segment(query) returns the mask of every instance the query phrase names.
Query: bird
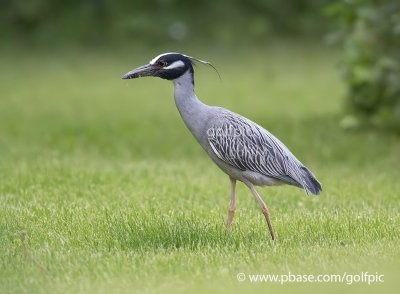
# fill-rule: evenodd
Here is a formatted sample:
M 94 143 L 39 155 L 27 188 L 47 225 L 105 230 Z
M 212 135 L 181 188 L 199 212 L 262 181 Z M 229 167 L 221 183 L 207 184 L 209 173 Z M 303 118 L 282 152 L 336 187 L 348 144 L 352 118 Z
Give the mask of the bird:
M 256 190 L 254 186 L 274 186 L 287 184 L 304 189 L 308 197 L 310 193 L 318 196 L 322 190 L 320 183 L 311 171 L 302 164 L 283 143 L 268 131 L 256 123 L 225 108 L 207 105 L 201 102 L 197 97 L 194 90 L 194 63 L 198 62 L 216 68 L 209 62 L 179 53 L 172 52 L 161 54 L 155 57 L 147 64 L 134 69 L 125 74 L 121 79 L 133 79 L 143 77 L 157 77 L 174 82 L 174 98 L 176 106 L 185 124 L 197 141 L 216 165 L 229 176 L 231 186 L 230 201 L 226 229 L 230 229 L 236 209 L 236 181 L 243 182 L 253 193 L 265 217 L 272 240 L 276 239 L 275 233 L 272 226 L 269 210 L 267 206 Z

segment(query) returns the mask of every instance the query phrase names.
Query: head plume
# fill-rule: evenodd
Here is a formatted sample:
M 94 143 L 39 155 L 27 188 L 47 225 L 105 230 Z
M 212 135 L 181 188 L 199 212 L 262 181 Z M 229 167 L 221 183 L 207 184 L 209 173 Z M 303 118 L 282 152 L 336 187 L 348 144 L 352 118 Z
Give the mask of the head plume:
M 211 67 L 215 70 L 218 75 L 220 80 L 221 80 L 221 77 L 218 71 L 210 62 L 201 60 L 184 54 L 181 54 L 185 57 L 193 61 L 196 61 L 203 64 L 207 65 Z

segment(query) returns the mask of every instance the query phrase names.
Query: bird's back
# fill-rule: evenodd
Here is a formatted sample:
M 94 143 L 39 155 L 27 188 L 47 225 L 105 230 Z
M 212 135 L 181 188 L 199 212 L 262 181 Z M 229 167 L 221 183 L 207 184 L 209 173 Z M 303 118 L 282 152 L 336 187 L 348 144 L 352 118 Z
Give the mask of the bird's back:
M 270 177 L 304 188 L 306 193 L 311 192 L 312 194 L 319 195 L 321 190 L 321 185 L 311 171 L 306 168 L 289 150 L 284 144 L 269 132 L 257 124 L 242 116 L 223 108 L 215 107 L 213 113 L 209 118 L 207 124 L 207 140 L 217 157 L 233 167 L 245 171 L 252 171 Z

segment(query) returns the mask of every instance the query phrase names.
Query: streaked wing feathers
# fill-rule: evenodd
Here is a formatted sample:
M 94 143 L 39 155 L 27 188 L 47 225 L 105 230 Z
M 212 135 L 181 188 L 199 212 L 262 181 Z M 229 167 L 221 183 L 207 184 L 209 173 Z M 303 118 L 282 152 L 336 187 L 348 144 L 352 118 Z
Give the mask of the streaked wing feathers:
M 302 168 L 305 168 L 290 151 L 275 137 L 270 133 L 255 123 L 241 116 L 224 109 L 218 113 L 218 117 L 210 120 L 208 132 L 208 140 L 215 154 L 222 160 L 242 170 L 249 170 L 282 180 L 304 188 L 308 194 L 309 188 L 303 178 Z

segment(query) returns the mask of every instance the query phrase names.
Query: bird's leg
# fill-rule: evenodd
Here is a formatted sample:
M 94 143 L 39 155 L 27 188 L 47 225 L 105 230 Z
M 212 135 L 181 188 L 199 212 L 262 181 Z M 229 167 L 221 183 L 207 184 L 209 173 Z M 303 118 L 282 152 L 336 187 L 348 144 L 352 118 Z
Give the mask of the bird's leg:
M 231 199 L 228 214 L 228 218 L 227 222 L 226 229 L 229 230 L 235 213 L 236 208 L 235 199 L 235 194 L 236 180 L 230 177 L 231 187 Z
M 254 184 L 249 183 L 248 185 L 251 190 L 253 193 L 262 209 L 262 211 L 266 219 L 270 232 L 273 241 L 274 239 L 275 241 L 275 236 L 270 219 L 270 214 L 267 206 L 262 199 L 255 189 L 253 185 Z

